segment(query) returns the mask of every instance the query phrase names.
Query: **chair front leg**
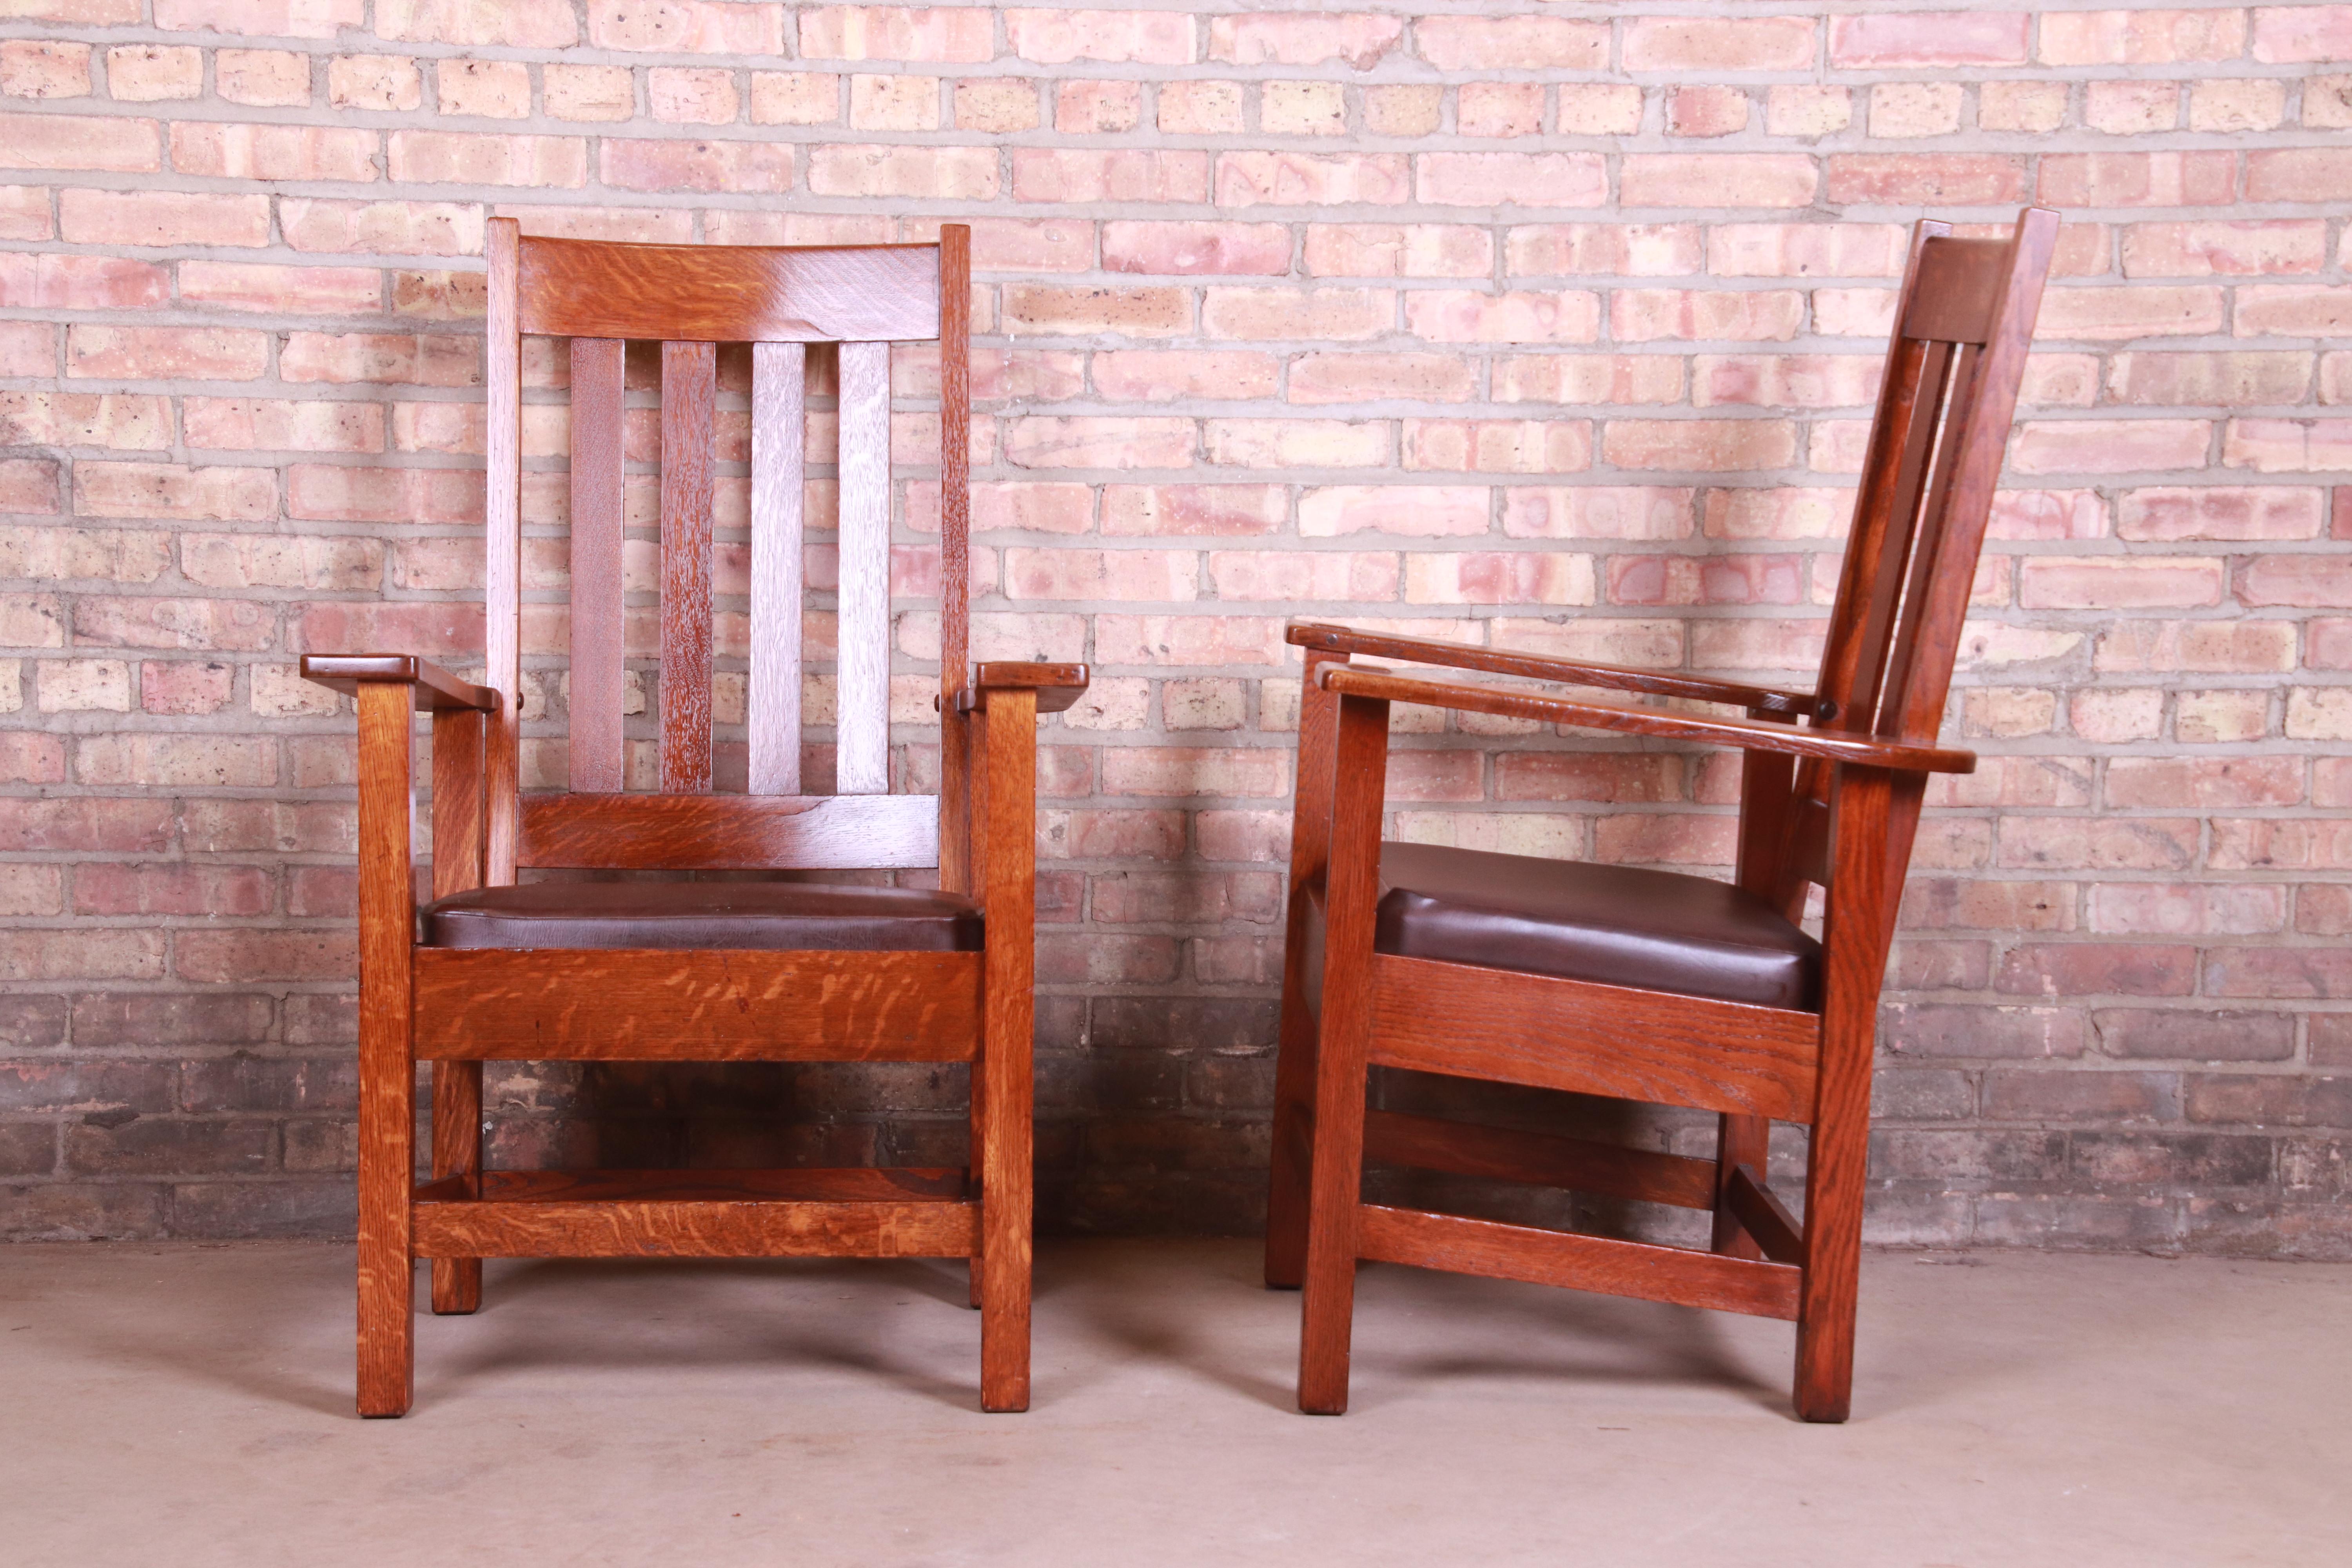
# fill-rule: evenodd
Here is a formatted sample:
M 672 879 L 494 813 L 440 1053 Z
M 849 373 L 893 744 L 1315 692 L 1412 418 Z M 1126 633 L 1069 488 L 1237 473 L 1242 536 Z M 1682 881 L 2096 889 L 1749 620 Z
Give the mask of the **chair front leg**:
M 990 1413 L 1026 1410 L 1030 1396 L 1032 1241 L 1034 1218 L 1034 991 L 1036 696 L 1032 689 L 990 691 L 981 728 L 985 753 L 984 793 L 978 797 L 986 822 L 980 878 L 986 934 L 983 1039 L 974 1075 L 976 1159 L 982 1191 L 978 1288 L 982 1315 L 982 1404 Z
M 1349 697 L 1339 703 L 1326 904 L 1326 941 L 1316 1075 L 1307 1238 L 1304 1273 L 1298 1401 L 1305 1413 L 1339 1415 L 1347 1409 L 1372 999 L 1372 967 L 1389 710 L 1385 700 Z
M 358 1173 L 358 1409 L 365 1417 L 404 1415 L 412 1401 L 414 1356 L 412 1201 L 415 1170 L 415 1086 L 411 973 L 415 915 L 411 860 L 411 689 L 404 684 L 376 682 L 360 686 L 359 704 L 359 912 L 360 973 Z
M 435 713 L 433 722 L 432 870 L 434 897 L 444 898 L 483 885 L 485 847 L 484 772 L 485 716 L 477 711 L 451 710 Z M 434 1061 L 431 1068 L 432 1178 L 465 1177 L 469 1196 L 479 1197 L 482 1163 L 482 1062 Z M 432 1310 L 437 1314 L 467 1314 L 478 1310 L 481 1303 L 482 1260 L 478 1258 L 435 1258 L 430 1265 Z

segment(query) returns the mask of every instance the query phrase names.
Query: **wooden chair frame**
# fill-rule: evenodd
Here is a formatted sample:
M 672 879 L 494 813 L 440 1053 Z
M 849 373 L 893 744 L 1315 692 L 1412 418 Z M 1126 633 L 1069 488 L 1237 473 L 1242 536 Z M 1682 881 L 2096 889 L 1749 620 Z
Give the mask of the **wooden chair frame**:
M 1269 1286 L 1305 1287 L 1298 1402 L 1310 1414 L 1345 1410 L 1356 1263 L 1370 1258 L 1797 1320 L 1796 1409 L 1808 1421 L 1843 1421 L 1848 1415 L 1877 999 L 1927 773 L 1973 770 L 1973 754 L 1936 744 L 1970 586 L 2058 225 L 2056 214 L 2029 208 L 2008 240 L 1958 240 L 1939 222 L 1920 224 L 1910 257 L 1819 686 L 1807 693 L 1306 624 L 1289 629 L 1305 659 L 1266 1263 Z M 1745 753 L 1736 882 L 1797 919 L 1811 884 L 1826 889 L 1820 1008 L 1769 1007 L 1381 953 L 1374 946 L 1389 715 L 1395 701 L 1738 749 Z M 1719 1151 L 1712 1161 L 1368 1109 L 1368 1070 L 1373 1064 L 1706 1110 L 1719 1114 Z M 1362 1202 L 1366 1159 L 1712 1211 L 1712 1250 L 1691 1250 Z M 1356 654 L 1744 709 L 1738 719 L 1394 673 L 1350 664 Z M 1803 1224 L 1772 1193 L 1764 1173 L 1773 1119 L 1811 1125 Z M 1319 989 L 1311 991 L 1307 935 L 1319 911 L 1324 928 Z
M 910 1257 L 970 1258 L 981 1320 L 982 1407 L 1021 1411 L 1029 1396 L 1036 721 L 1085 689 L 1085 666 L 968 663 L 969 227 L 948 225 L 934 246 L 786 248 L 610 245 L 522 237 L 514 219 L 489 220 L 488 679 L 476 686 L 412 656 L 308 656 L 304 677 L 356 697 L 359 731 L 359 1411 L 403 1415 L 414 1391 L 413 1263 L 430 1258 L 435 1312 L 476 1310 L 484 1257 Z M 483 1169 L 482 1063 L 501 1059 L 970 1062 L 972 1070 L 971 1170 L 526 1172 Z M 519 868 L 938 868 L 940 885 L 982 905 L 984 952 L 459 950 L 420 945 L 412 878 L 412 710 L 431 712 L 433 895 L 515 883 Z M 529 332 L 572 338 L 572 792 L 520 794 L 520 338 Z M 936 338 L 940 353 L 941 637 L 939 798 L 888 795 L 889 342 Z M 719 341 L 754 344 L 751 795 L 712 795 L 710 563 L 714 350 Z M 627 337 L 663 341 L 660 794 L 622 794 L 622 346 Z M 842 343 L 843 548 L 836 795 L 800 794 L 803 349 L 810 341 Z M 430 1180 L 415 1184 L 415 1061 L 431 1062 Z

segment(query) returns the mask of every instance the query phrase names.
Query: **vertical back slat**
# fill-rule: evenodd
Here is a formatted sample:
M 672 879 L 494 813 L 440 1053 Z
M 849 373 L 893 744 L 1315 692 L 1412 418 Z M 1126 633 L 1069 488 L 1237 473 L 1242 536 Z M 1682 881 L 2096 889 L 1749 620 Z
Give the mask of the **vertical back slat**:
M 668 342 L 663 344 L 662 370 L 660 781 L 663 793 L 707 794 L 711 786 L 711 511 L 716 353 L 712 342 Z
M 486 502 L 486 682 L 500 692 L 499 710 L 488 719 L 486 752 L 488 882 L 495 886 L 515 882 L 520 806 L 519 780 L 520 543 L 519 222 L 510 218 L 492 218 L 487 231 L 488 296 L 485 405 L 487 426 Z
M 1918 535 L 1892 643 L 1885 660 L 1876 732 L 1890 736 L 1897 732 L 1903 698 L 1920 651 L 1920 637 L 1938 573 L 1955 555 L 1945 548 L 1950 516 L 1951 489 L 1973 411 L 1983 352 L 1973 344 L 1960 346 L 1951 375 L 1950 412 L 1934 460 L 1934 471 L 1919 510 Z
M 843 794 L 881 794 L 888 791 L 890 453 L 889 425 L 888 343 L 845 342 L 839 345 L 839 571 L 836 683 L 836 789 Z
M 797 795 L 801 789 L 801 656 L 803 637 L 805 351 L 800 342 L 760 342 L 753 347 L 751 526 L 751 663 L 749 698 L 749 790 L 754 795 Z
M 1927 343 L 1917 394 L 1909 409 L 1883 536 L 1862 609 L 1856 659 L 1848 695 L 1837 727 L 1866 731 L 1872 729 L 1903 586 L 1917 540 L 1921 504 L 1948 403 L 1954 348 L 1948 342 Z
M 571 448 L 569 748 L 571 789 L 581 792 L 613 793 L 624 789 L 623 385 L 625 342 L 616 339 L 572 339 L 571 345 Z

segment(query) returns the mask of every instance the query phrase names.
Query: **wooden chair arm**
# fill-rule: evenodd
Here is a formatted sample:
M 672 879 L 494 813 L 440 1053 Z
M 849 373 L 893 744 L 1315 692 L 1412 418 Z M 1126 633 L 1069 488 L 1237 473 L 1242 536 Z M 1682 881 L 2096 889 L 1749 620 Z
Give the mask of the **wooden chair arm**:
M 1066 710 L 1087 689 L 1091 678 L 1088 667 L 1083 664 L 1060 664 L 1000 661 L 979 664 L 973 686 L 958 695 L 959 711 L 971 712 L 985 704 L 987 691 L 1007 689 L 1027 689 L 1036 693 L 1036 712 L 1046 713 Z
M 1319 673 L 1320 687 L 1335 693 L 1673 739 L 1721 743 L 1740 748 L 1911 772 L 1973 773 L 1976 762 L 1974 752 L 1793 728 L 1782 723 L 1690 714 L 1633 705 L 1566 699 L 1519 689 L 1419 680 L 1371 670 L 1334 665 Z
M 1286 637 L 1291 645 L 1344 653 L 1358 653 L 1452 668 L 1734 705 L 1756 711 L 1815 717 L 1819 703 L 1814 696 L 1674 673 L 1588 663 L 1546 656 L 1362 631 L 1328 624 L 1292 623 Z
M 436 665 L 415 656 L 384 655 L 304 656 L 299 660 L 300 678 L 354 697 L 362 683 L 408 684 L 415 688 L 415 707 L 419 711 L 457 710 L 496 713 L 499 699 L 497 689 L 462 681 Z

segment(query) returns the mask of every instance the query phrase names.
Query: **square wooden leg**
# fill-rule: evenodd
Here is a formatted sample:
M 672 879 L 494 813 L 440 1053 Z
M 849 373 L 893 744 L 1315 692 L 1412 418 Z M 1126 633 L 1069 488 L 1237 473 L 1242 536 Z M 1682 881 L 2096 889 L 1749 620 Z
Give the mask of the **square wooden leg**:
M 436 1181 L 452 1176 L 467 1177 L 469 1195 L 478 1197 L 482 1152 L 481 1090 L 483 1064 L 478 1061 L 432 1063 L 432 1173 Z M 431 1261 L 431 1304 L 435 1314 L 469 1314 L 478 1310 L 481 1301 L 482 1260 L 478 1258 L 436 1258 Z

